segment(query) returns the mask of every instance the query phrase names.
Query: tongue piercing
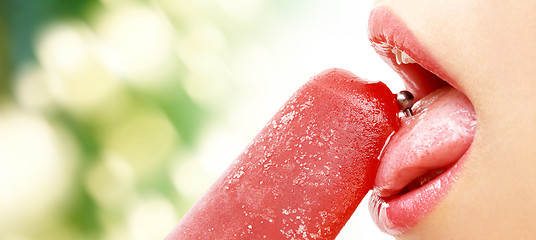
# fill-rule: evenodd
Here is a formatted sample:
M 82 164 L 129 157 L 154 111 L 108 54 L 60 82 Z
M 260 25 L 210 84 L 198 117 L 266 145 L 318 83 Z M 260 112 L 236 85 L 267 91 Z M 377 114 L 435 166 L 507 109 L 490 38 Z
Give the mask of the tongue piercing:
M 404 114 L 407 117 L 413 116 L 412 110 L 411 107 L 413 106 L 414 102 L 414 97 L 412 93 L 408 91 L 404 90 L 396 94 L 397 102 L 397 104 L 399 108 Z

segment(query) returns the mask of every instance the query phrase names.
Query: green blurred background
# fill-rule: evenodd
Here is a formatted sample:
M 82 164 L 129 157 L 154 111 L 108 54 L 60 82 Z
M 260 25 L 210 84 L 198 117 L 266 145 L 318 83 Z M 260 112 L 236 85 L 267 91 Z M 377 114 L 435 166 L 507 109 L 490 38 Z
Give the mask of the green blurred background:
M 162 239 L 226 167 L 240 152 L 289 96 L 312 75 L 328 67 L 343 67 L 373 79 L 392 79 L 396 78 L 373 53 L 366 39 L 366 22 L 371 1 L 270 0 L 142 0 L 138 1 L 116 0 L 1 0 L 0 9 L 0 239 L 19 240 L 44 239 Z M 369 221 L 366 208 L 358 211 L 360 218 L 350 222 L 338 239 L 351 239 L 362 234 L 375 239 L 388 238 L 377 232 Z M 402 88 L 397 83 L 388 82 L 393 89 Z

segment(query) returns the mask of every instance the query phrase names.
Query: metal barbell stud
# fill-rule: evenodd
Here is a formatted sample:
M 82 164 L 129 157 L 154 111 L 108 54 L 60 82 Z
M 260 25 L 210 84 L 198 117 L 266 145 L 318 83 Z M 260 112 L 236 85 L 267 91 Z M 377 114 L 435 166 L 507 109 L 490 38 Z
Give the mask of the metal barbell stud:
M 413 116 L 412 107 L 414 103 L 414 97 L 412 93 L 406 90 L 402 90 L 404 91 L 400 91 L 396 96 L 397 104 L 399 108 L 404 114 L 407 117 Z

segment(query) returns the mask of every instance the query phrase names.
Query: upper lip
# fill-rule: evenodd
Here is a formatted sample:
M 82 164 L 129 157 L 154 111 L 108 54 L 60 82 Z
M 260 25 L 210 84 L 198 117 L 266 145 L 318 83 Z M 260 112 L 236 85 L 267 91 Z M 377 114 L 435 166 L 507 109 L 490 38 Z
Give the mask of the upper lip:
M 373 10 L 370 15 L 368 28 L 369 34 L 369 39 L 373 47 L 382 59 L 398 73 L 402 78 L 407 89 L 415 95 L 416 100 L 418 100 L 435 90 L 444 86 L 450 85 L 463 93 L 459 87 L 459 85 L 431 55 L 427 50 L 415 37 L 411 31 L 407 28 L 402 28 L 397 24 L 385 24 L 385 22 L 394 22 L 395 16 L 386 7 L 380 7 Z M 396 58 L 392 51 L 394 47 L 404 52 L 419 64 L 400 65 L 396 62 Z M 384 13 L 389 11 L 389 15 Z

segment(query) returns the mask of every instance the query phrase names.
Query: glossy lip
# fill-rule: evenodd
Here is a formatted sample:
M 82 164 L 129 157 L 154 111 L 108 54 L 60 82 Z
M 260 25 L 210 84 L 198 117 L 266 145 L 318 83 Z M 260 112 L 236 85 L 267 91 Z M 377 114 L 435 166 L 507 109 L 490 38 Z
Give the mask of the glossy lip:
M 420 42 L 402 20 L 386 7 L 378 7 L 371 12 L 369 20 L 369 38 L 380 57 L 390 65 L 403 79 L 407 89 L 413 93 L 418 100 L 441 87 L 450 85 L 459 91 L 464 93 L 455 80 L 451 78 L 430 53 Z M 377 191 L 373 191 L 369 207 L 373 219 L 383 232 L 393 235 L 400 235 L 409 230 L 429 213 L 447 194 L 454 183 L 471 148 L 470 146 L 460 159 L 451 167 L 424 185 L 403 194 L 380 197 Z M 419 64 L 398 65 L 396 59 L 392 51 L 393 47 L 405 52 Z
M 447 194 L 452 186 L 455 182 L 459 172 L 460 172 L 467 155 L 470 151 L 469 149 L 454 165 L 426 184 L 420 187 L 402 195 L 397 195 L 385 198 L 379 196 L 373 192 L 370 199 L 369 208 L 372 218 L 379 228 L 384 232 L 391 235 L 401 235 L 409 230 L 427 215 Z
M 372 45 L 381 58 L 399 74 L 403 79 L 407 89 L 415 95 L 417 101 L 429 93 L 443 86 L 450 85 L 463 93 L 454 79 L 452 79 L 438 62 L 434 59 L 430 53 L 420 42 L 402 20 L 389 9 L 385 7 L 379 7 L 372 10 L 368 23 L 369 39 Z M 397 64 L 395 56 L 392 52 L 393 46 L 406 53 L 419 64 L 405 64 L 401 65 Z

